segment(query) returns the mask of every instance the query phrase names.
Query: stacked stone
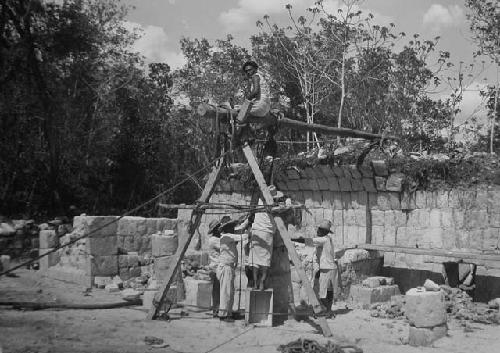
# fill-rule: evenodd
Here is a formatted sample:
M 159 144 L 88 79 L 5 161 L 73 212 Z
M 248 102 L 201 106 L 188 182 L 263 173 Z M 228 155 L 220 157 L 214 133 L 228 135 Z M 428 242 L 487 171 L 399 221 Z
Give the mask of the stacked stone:
M 137 277 L 141 276 L 141 271 L 140 260 L 139 256 L 137 252 L 129 252 L 124 255 L 118 255 L 118 265 L 119 275 L 122 280 L 125 281 L 131 278 Z
M 394 283 L 394 279 L 391 277 L 385 277 L 377 276 L 375 277 L 369 277 L 360 284 L 351 285 L 349 295 L 349 300 L 351 303 L 361 305 L 366 308 L 369 308 L 371 304 L 378 302 L 387 302 L 391 300 L 391 297 L 400 294 L 399 287 Z
M 59 236 L 57 230 L 53 227 L 49 227 L 47 224 L 39 233 L 39 255 L 49 254 L 43 257 L 39 261 L 41 271 L 47 271 L 49 267 L 55 266 L 59 263 L 61 256 L 61 250 L 55 251 L 54 250 L 59 244 Z
M 447 319 L 445 297 L 443 291 L 426 291 L 424 287 L 410 289 L 406 294 L 405 299 L 404 310 L 410 324 L 409 337 L 409 344 L 413 346 L 429 346 L 438 339 L 446 336 L 448 330 L 447 325 Z

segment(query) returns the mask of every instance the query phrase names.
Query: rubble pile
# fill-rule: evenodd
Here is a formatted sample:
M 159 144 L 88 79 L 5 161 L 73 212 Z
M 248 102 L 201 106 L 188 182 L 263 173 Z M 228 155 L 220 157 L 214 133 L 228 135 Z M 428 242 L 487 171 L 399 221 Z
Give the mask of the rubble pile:
M 361 353 L 364 351 L 362 349 L 354 345 L 341 345 L 328 341 L 325 345 L 321 345 L 316 341 L 308 339 L 299 339 L 288 343 L 285 345 L 281 345 L 276 349 L 280 352 L 285 353 Z
M 391 297 L 390 302 L 382 303 L 374 303 L 370 308 L 370 316 L 375 317 L 393 319 L 405 319 L 404 307 L 405 299 L 405 295 L 395 295 Z
M 458 320 L 471 321 L 486 324 L 500 324 L 500 314 L 498 306 L 498 299 L 493 300 L 489 303 L 473 302 L 471 297 L 464 291 L 458 288 L 453 288 L 443 285 L 439 287 L 445 292 L 445 299 L 447 310 L 449 316 Z

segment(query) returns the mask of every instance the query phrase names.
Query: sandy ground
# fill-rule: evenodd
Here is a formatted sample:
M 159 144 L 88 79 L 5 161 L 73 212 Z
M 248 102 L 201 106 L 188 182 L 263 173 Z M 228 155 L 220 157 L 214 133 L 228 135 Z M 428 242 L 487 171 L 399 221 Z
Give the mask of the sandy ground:
M 263 352 L 277 352 L 278 346 L 300 338 L 308 338 L 323 343 L 327 340 L 312 324 L 291 319 L 281 326 L 272 328 L 255 326 L 245 326 L 243 320 L 232 323 L 223 323 L 204 312 L 187 311 L 188 316 L 178 316 L 179 308 L 172 312 L 170 321 L 145 321 L 146 311 L 140 307 L 100 310 L 64 310 L 18 311 L 6 306 L 0 306 L 0 352 L 34 353 L 39 352 L 90 352 L 95 353 L 114 352 L 184 352 L 236 352 L 240 353 Z M 356 309 L 337 313 L 337 317 L 328 321 L 333 333 L 330 339 L 336 343 L 355 344 L 362 348 L 365 353 L 453 352 L 484 353 L 500 352 L 500 327 L 473 323 L 469 323 L 466 331 L 460 322 L 450 321 L 449 336 L 435 342 L 434 347 L 417 348 L 404 344 L 408 336 L 408 324 L 403 320 L 372 318 L 367 310 Z M 36 271 L 21 270 L 16 278 L 0 277 L 0 301 L 14 300 L 23 301 L 90 303 L 114 302 L 120 300 L 119 294 L 112 294 L 96 289 L 85 297 L 83 288 L 73 284 L 40 278 Z M 165 348 L 152 348 L 144 343 L 145 336 L 152 336 L 163 339 L 169 346 Z

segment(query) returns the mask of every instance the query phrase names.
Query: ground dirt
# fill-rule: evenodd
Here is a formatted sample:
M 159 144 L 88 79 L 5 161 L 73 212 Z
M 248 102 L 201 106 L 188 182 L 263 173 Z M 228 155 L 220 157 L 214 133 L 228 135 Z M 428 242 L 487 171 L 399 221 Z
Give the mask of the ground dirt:
M 146 311 L 141 307 L 100 310 L 59 310 L 19 311 L 7 306 L 0 306 L 0 352 L 38 353 L 59 352 L 117 353 L 168 352 L 236 352 L 240 353 L 261 352 L 277 352 L 278 346 L 300 338 L 313 339 L 324 344 L 327 339 L 315 328 L 314 323 L 300 322 L 291 319 L 278 327 L 245 326 L 243 320 L 232 323 L 223 323 L 211 317 L 208 312 L 190 311 L 185 308 L 172 310 L 170 321 L 146 321 Z M 357 344 L 365 353 L 460 352 L 488 353 L 500 352 L 500 327 L 469 322 L 466 327 L 458 321 L 449 321 L 449 335 L 435 342 L 434 347 L 417 348 L 407 345 L 409 325 L 403 320 L 392 320 L 371 317 L 368 310 L 355 309 L 338 311 L 336 318 L 327 320 L 334 335 L 329 339 L 336 343 Z M 69 283 L 43 278 L 35 271 L 21 270 L 16 278 L 0 277 L 0 301 L 28 301 L 74 303 L 104 303 L 120 301 L 120 294 L 111 294 L 99 289 L 86 293 L 85 288 Z M 145 344 L 145 336 L 153 336 L 164 340 L 168 347 L 154 348 Z M 181 310 L 189 315 L 180 316 Z

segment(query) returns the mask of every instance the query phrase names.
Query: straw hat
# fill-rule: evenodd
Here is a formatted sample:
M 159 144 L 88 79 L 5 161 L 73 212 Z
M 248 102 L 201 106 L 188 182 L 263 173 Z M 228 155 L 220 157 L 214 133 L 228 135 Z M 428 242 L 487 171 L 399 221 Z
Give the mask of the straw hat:
M 283 197 L 284 195 L 281 191 L 277 190 L 276 186 L 272 185 L 271 184 L 268 188 L 272 197 L 275 199 L 278 199 Z
M 318 227 L 320 229 L 322 229 L 328 231 L 328 233 L 331 233 L 331 225 L 332 225 L 330 221 L 325 219 L 325 220 L 322 221 Z

